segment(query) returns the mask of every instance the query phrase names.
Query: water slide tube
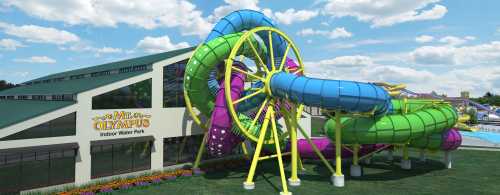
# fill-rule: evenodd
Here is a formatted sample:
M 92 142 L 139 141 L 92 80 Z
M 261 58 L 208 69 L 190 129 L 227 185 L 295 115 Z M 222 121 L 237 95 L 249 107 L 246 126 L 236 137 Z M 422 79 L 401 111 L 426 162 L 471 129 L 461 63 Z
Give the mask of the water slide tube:
M 210 93 L 206 93 L 206 90 L 198 90 L 199 94 L 207 95 L 208 99 L 212 99 L 215 95 L 216 102 L 206 101 L 207 105 L 202 107 L 202 113 L 207 116 L 211 116 L 209 130 L 209 134 L 207 142 L 209 154 L 220 156 L 231 152 L 232 148 L 237 144 L 242 141 L 241 137 L 237 136 L 238 130 L 233 128 L 234 131 L 231 131 L 232 122 L 225 104 L 224 94 L 224 90 L 219 83 L 216 78 L 218 68 L 216 63 L 222 63 L 225 58 L 234 44 L 234 39 L 228 40 L 226 36 L 261 26 L 276 27 L 270 18 L 259 12 L 251 10 L 240 10 L 231 13 L 220 20 L 212 30 L 205 41 L 204 48 L 199 52 L 195 51 L 194 59 L 192 65 L 188 65 L 191 70 L 194 68 L 198 70 L 194 63 L 198 63 L 205 67 L 198 74 L 202 74 L 202 78 L 198 79 L 198 81 L 205 79 L 208 70 L 207 88 Z M 247 91 L 243 91 L 244 79 L 243 74 L 240 73 L 231 78 L 231 88 L 233 98 L 238 98 L 243 93 L 250 93 Z M 278 34 L 273 34 L 273 49 L 277 61 L 281 60 L 287 43 Z M 244 111 L 250 110 L 263 101 L 264 96 L 257 96 L 247 100 L 239 105 L 239 110 Z M 193 102 L 194 106 L 198 108 L 204 100 L 198 101 L 196 97 Z M 206 57 L 210 55 L 215 55 L 215 60 L 207 62 Z M 259 51 L 265 52 L 270 45 L 259 47 Z M 264 43 L 268 43 L 268 36 L 260 35 Z M 287 59 L 287 65 L 290 67 L 296 66 L 291 60 Z M 258 133 L 259 126 L 256 126 L 254 133 Z M 195 81 L 196 84 L 203 86 L 203 82 L 199 82 Z M 195 90 L 188 90 L 192 95 Z M 240 68 L 245 70 L 243 63 Z M 241 118 L 248 118 L 242 114 Z M 269 59 L 264 60 L 269 62 Z
M 458 117 L 457 113 L 451 105 L 443 103 L 435 104 L 425 100 L 406 100 L 409 102 L 404 104 L 402 100 L 391 100 L 392 113 L 378 117 L 353 118 L 349 117 L 341 117 L 342 128 L 342 142 L 348 144 L 373 144 L 377 143 L 396 144 L 404 144 L 420 138 L 429 140 L 430 139 L 435 140 L 436 137 L 440 137 L 442 132 L 446 131 L 454 126 L 457 121 Z M 335 120 L 329 119 L 325 125 L 326 134 L 332 139 L 336 138 L 334 131 L 336 125 Z M 423 147 L 436 148 L 428 145 L 420 145 Z M 424 141 L 417 141 L 421 143 Z
M 310 139 L 316 146 L 326 159 L 333 159 L 335 156 L 335 145 L 326 137 L 315 137 Z M 299 139 L 297 145 L 298 143 L 298 151 L 301 158 L 308 159 L 318 159 L 317 155 L 314 151 L 312 147 L 307 141 L 306 139 Z M 362 156 L 370 153 L 388 146 L 384 144 L 365 144 L 361 146 L 358 154 Z M 341 153 L 342 157 L 348 158 L 353 156 L 352 151 L 346 149 L 342 149 Z

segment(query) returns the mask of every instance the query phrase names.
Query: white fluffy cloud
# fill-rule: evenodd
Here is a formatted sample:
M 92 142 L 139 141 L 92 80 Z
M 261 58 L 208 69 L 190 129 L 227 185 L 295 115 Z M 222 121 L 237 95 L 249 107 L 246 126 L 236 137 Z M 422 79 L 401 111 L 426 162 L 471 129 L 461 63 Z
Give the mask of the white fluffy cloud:
M 373 60 L 369 57 L 367 56 L 356 55 L 352 56 L 344 56 L 336 57 L 331 59 L 327 59 L 314 62 L 305 62 L 305 64 L 309 64 L 317 66 L 321 66 L 326 68 L 341 67 L 363 66 L 367 66 L 374 65 L 374 64 Z
M 0 50 L 15 50 L 20 47 L 27 47 L 20 42 L 12 39 L 11 39 L 0 39 Z
M 415 63 L 422 64 L 435 64 L 458 65 L 477 65 L 500 64 L 500 41 L 493 41 L 493 42 L 482 44 L 467 46 L 457 46 L 456 44 L 452 44 L 443 46 L 426 46 L 420 47 L 416 49 L 412 52 L 410 54 Z
M 434 40 L 434 37 L 432 36 L 426 35 L 423 35 L 416 37 L 415 40 L 417 43 L 425 43 L 430 42 Z
M 126 24 L 147 29 L 152 29 L 160 27 L 167 27 L 180 28 L 183 35 L 198 35 L 203 38 L 210 29 L 212 25 L 202 17 L 202 12 L 198 10 L 194 4 L 185 0 L 156 0 L 140 1 L 118 0 L 102 0 L 98 1 L 78 0 L 52 1 L 54 0 L 6 0 L 5 5 L 16 7 L 28 14 L 34 16 L 51 21 L 61 21 L 71 25 L 88 24 L 98 26 L 116 27 L 120 23 Z
M 447 9 L 445 6 L 437 4 L 440 0 L 415 0 L 402 2 L 399 0 L 353 0 L 349 1 L 341 0 L 329 0 L 324 9 L 324 13 L 336 17 L 340 17 L 351 16 L 357 18 L 359 21 L 370 22 L 372 27 L 376 27 L 391 26 L 395 24 L 414 21 L 431 20 L 440 19 L 447 13 Z
M 12 61 L 23 63 L 36 63 L 47 64 L 51 64 L 56 63 L 56 60 L 46 56 L 31 56 L 33 57 L 25 58 L 15 59 Z
M 463 44 L 467 42 L 467 39 L 463 39 L 458 37 L 452 36 L 446 36 L 442 38 L 438 41 L 447 45 L 454 46 L 462 45 Z
M 341 56 L 332 59 L 304 62 L 307 68 L 306 74 L 313 77 L 328 79 L 334 79 L 349 80 L 365 82 L 387 82 L 395 84 L 402 83 L 406 84 L 410 90 L 424 93 L 434 91 L 441 93 L 445 93 L 451 96 L 458 96 L 461 91 L 465 90 L 469 91 L 475 96 L 483 95 L 487 91 L 500 92 L 500 66 L 496 66 L 489 68 L 485 68 L 477 65 L 471 66 L 467 66 L 449 71 L 436 73 L 422 68 L 416 68 L 409 65 L 401 66 L 382 63 L 378 61 L 379 57 L 375 56 Z M 369 63 L 369 66 L 363 65 Z M 496 63 L 500 65 L 500 62 Z
M 415 62 L 419 64 L 455 64 L 455 53 L 453 48 L 446 47 L 440 46 L 424 46 L 416 49 L 410 54 Z
M 97 48 L 96 51 L 98 53 L 121 53 L 122 51 L 122 49 L 118 48 L 107 47 L 103 47 L 101 48 Z
M 18 26 L 1 22 L 0 23 L 0 29 L 5 33 L 9 35 L 14 36 L 25 39 L 27 42 L 42 43 L 56 44 L 58 45 L 65 44 L 73 42 L 76 42 L 80 40 L 78 36 L 74 34 L 67 31 L 55 29 L 56 28 L 45 27 L 34 25 L 26 25 Z
M 189 45 L 187 42 L 173 43 L 170 38 L 166 35 L 165 36 L 157 37 L 152 37 L 148 36 L 141 40 L 137 43 L 137 48 L 141 49 L 146 52 L 149 53 L 156 53 L 168 51 L 178 49 L 189 47 Z
M 324 30 L 315 30 L 311 28 L 302 29 L 302 30 L 297 33 L 297 34 L 301 36 L 305 36 L 318 35 L 325 36 L 330 39 L 345 38 L 352 37 L 352 33 L 348 31 L 343 27 L 338 27 L 340 28 L 335 28 L 335 29 L 330 31 Z
M 208 17 L 209 21 L 214 22 L 218 22 L 216 21 L 222 17 L 223 17 L 231 12 L 242 9 L 250 9 L 258 11 L 262 9 L 258 6 L 258 0 L 224 0 L 225 4 L 221 6 L 215 8 L 212 14 Z
M 283 12 L 276 12 L 274 15 L 277 21 L 280 23 L 287 25 L 297 22 L 301 22 L 309 20 L 317 16 L 318 15 L 318 11 L 300 10 L 296 10 L 292 8 L 287 10 Z

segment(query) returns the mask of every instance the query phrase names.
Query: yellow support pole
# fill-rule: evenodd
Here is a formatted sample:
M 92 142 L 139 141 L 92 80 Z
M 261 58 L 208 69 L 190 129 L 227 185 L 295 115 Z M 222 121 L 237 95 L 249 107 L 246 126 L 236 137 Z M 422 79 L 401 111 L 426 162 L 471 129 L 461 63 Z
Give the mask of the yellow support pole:
M 253 156 L 252 161 L 248 175 L 246 180 L 243 185 L 245 189 L 250 190 L 255 188 L 255 183 L 254 185 L 253 179 L 258 161 L 259 161 L 260 154 L 262 147 L 269 123 L 270 119 L 270 113 L 272 113 L 268 111 L 265 116 L 261 131 L 258 140 L 256 148 Z M 269 109 L 273 106 L 269 106 L 268 109 Z
M 193 167 L 193 169 L 198 169 L 199 167 L 200 162 L 204 151 L 205 149 L 205 141 L 208 135 L 208 132 L 206 131 L 205 130 L 204 135 L 202 141 L 198 150 L 197 154 Z
M 300 155 L 300 153 L 298 153 L 298 168 L 303 171 L 306 170 L 303 165 Z
M 295 125 L 289 125 L 290 129 L 289 134 L 290 134 L 291 154 L 291 177 L 289 178 L 289 182 L 291 186 L 299 186 L 300 184 L 300 180 L 298 177 L 297 169 L 298 159 L 297 138 L 297 129 Z M 291 120 L 294 120 L 293 124 L 296 124 L 296 111 L 295 106 L 292 106 L 292 116 Z
M 285 195 L 292 194 L 288 192 L 288 191 L 286 179 L 286 175 L 285 175 L 282 157 L 279 139 L 276 126 L 274 111 L 273 107 L 270 107 L 269 111 L 271 114 L 271 121 L 272 131 L 274 139 L 274 142 L 277 154 L 278 161 L 281 179 L 282 184 L 283 188 L 283 192 L 279 194 L 283 195 Z
M 342 175 L 341 166 L 341 127 L 342 129 L 341 122 L 341 114 L 339 110 L 337 110 L 335 114 L 335 119 L 336 123 L 335 130 L 335 135 L 336 159 L 336 173 L 335 171 L 336 176 L 340 176 Z
M 244 141 L 241 143 L 241 145 L 245 158 L 248 159 L 249 157 L 248 150 Z
M 408 147 L 406 143 L 403 147 L 403 158 L 404 160 L 408 160 L 409 158 L 409 156 Z
M 359 163 L 359 151 L 360 147 L 359 144 L 355 144 L 354 146 L 353 153 L 353 163 L 354 165 L 358 165 Z
M 338 110 L 335 113 L 335 119 L 336 123 L 335 130 L 335 143 L 336 155 L 336 170 L 335 174 L 332 178 L 334 186 L 339 187 L 343 187 L 344 185 L 344 175 L 342 174 L 341 165 L 341 160 L 342 162 L 341 155 L 341 150 L 342 146 L 341 141 L 341 132 L 342 128 L 341 119 L 341 112 L 342 111 Z
M 404 144 L 406 145 L 403 145 L 403 159 L 401 161 L 401 168 L 406 170 L 410 170 L 411 168 L 411 161 L 409 159 L 408 144 Z

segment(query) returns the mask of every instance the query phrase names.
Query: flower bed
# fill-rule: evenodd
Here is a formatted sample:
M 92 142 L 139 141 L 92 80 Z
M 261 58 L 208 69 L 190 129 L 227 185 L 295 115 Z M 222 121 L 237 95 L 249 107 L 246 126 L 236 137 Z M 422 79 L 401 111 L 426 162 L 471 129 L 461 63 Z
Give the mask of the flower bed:
M 146 186 L 153 184 L 158 183 L 165 180 L 171 180 L 175 179 L 180 176 L 192 176 L 193 174 L 192 170 L 179 169 L 179 170 L 156 173 L 149 175 L 140 176 L 135 178 L 119 179 L 112 181 L 80 188 L 76 188 L 71 190 L 62 192 L 58 192 L 57 194 L 62 195 L 93 195 L 97 193 L 107 193 L 112 192 L 116 190 L 128 189 L 133 187 Z
M 97 184 L 94 184 L 89 186 L 76 188 L 61 192 L 55 194 L 62 195 L 93 195 L 99 193 L 109 193 L 118 190 L 124 190 L 135 187 L 147 186 L 160 183 L 163 181 L 169 181 L 174 180 L 179 177 L 190 177 L 194 175 L 200 175 L 206 172 L 211 172 L 226 169 L 231 169 L 245 167 L 249 165 L 246 159 L 230 159 L 223 162 L 219 161 L 208 163 L 201 166 L 201 169 L 195 169 L 194 171 L 190 169 L 178 169 L 180 170 L 153 173 L 149 175 L 140 176 L 133 178 L 125 178 Z

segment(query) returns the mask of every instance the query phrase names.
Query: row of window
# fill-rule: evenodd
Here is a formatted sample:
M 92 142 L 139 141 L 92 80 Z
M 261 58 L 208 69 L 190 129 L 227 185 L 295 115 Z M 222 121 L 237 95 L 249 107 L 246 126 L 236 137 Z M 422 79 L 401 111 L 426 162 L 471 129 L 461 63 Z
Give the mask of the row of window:
M 96 96 L 92 98 L 92 109 L 116 109 L 139 108 L 151 108 L 151 93 L 152 79 L 148 79 L 143 81 L 133 84 Z M 163 81 L 164 85 L 163 94 L 163 107 L 185 107 L 185 102 L 183 92 L 183 79 L 185 68 L 187 61 L 182 61 L 164 67 Z M 21 95 L 19 96 L 0 96 L 0 99 L 14 99 L 25 100 L 29 99 L 38 100 L 47 100 L 47 96 L 38 95 L 34 95 L 30 98 L 26 95 Z M 119 69 L 119 73 L 123 73 L 135 71 L 147 70 L 149 66 L 147 65 L 140 65 L 138 66 L 128 67 Z M 69 101 L 74 100 L 73 95 L 52 95 L 52 100 Z M 109 71 L 96 72 L 91 74 L 91 76 L 101 76 L 111 74 L 110 70 Z M 76 79 L 85 78 L 85 74 L 71 76 L 70 79 Z
M 61 77 L 50 79 L 42 80 L 31 82 L 30 82 L 25 83 L 28 85 L 44 83 L 58 82 L 66 80 L 83 79 L 81 78 L 92 77 L 105 76 L 110 75 L 113 70 L 107 70 L 105 71 L 95 72 L 88 74 L 70 75 L 72 76 L 66 77 Z M 146 70 L 152 66 L 150 65 L 136 65 L 138 66 L 133 66 L 121 68 L 115 71 L 119 73 L 124 73 L 138 71 L 142 71 Z
M 50 97 L 50 100 L 57 101 L 71 101 L 75 100 L 73 95 L 71 94 L 60 94 L 56 95 L 33 95 L 31 96 L 25 95 L 11 96 L 13 95 L 5 96 L 0 96 L 0 100 L 43 100 L 48 100 Z
M 35 152 L 26 152 L 11 154 L 0 154 L 0 194 L 4 193 L 55 185 L 74 182 L 76 149 L 60 149 L 51 151 Z M 152 141 L 141 141 L 137 142 L 91 145 L 91 179 L 151 169 L 151 161 Z M 164 139 L 164 166 L 169 166 L 182 163 L 194 161 L 198 150 L 204 135 L 193 135 L 191 136 L 168 138 Z M 203 158 L 204 160 L 211 158 L 205 151 Z M 234 152 L 241 153 L 241 149 L 239 148 Z
M 27 129 L 0 139 L 0 141 L 15 140 L 23 139 L 44 138 L 48 137 L 69 136 L 76 135 L 76 113 L 72 113 L 67 115 L 66 115 L 44 123 Z
M 113 109 L 136 108 L 151 108 L 151 91 L 152 79 L 148 79 L 143 81 L 130 85 L 96 96 L 92 97 L 92 109 Z
M 91 177 L 96 178 L 120 174 L 137 171 L 145 170 L 149 170 L 151 166 L 151 152 L 152 142 L 148 141 L 146 142 L 125 143 L 119 144 L 113 144 L 96 146 L 92 146 L 91 150 L 92 160 Z
M 39 152 L 28 152 L 4 155 L 0 155 L 0 194 L 7 193 L 14 193 L 23 190 L 74 182 L 75 166 L 75 158 L 76 152 L 73 148 L 69 150 L 63 150 Z
M 182 61 L 177 63 L 166 66 L 163 69 L 163 107 L 185 107 L 185 104 L 183 92 L 183 80 L 184 76 L 185 68 L 187 61 Z

